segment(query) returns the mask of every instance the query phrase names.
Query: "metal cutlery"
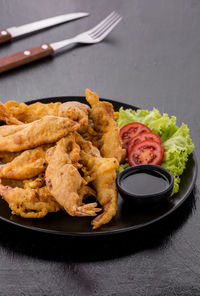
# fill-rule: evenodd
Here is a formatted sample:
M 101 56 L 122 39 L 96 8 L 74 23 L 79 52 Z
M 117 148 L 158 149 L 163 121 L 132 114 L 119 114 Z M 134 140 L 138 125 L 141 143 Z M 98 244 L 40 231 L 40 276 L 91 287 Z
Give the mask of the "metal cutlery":
M 97 25 L 91 29 L 87 31 L 77 35 L 72 38 L 58 42 L 52 43 L 45 43 L 39 46 L 16 53 L 6 57 L 0 58 L 0 73 L 1 73 L 14 68 L 48 56 L 55 54 L 62 49 L 63 49 L 70 44 L 75 43 L 92 44 L 100 42 L 108 35 L 121 20 L 122 18 L 118 13 L 112 12 L 111 14 Z
M 0 44 L 3 43 L 7 42 L 21 36 L 29 34 L 33 32 L 57 25 L 58 24 L 66 22 L 84 17 L 89 15 L 89 13 L 81 12 L 77 12 L 79 13 L 72 13 L 58 16 L 45 19 L 31 23 L 17 27 L 14 27 L 8 28 L 4 30 L 0 30 Z

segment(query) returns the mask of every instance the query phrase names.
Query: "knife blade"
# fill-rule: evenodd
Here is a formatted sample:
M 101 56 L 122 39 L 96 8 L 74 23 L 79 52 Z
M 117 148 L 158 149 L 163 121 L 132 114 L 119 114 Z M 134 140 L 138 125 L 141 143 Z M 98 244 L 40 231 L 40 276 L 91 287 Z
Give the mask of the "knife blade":
M 82 12 L 78 12 L 76 13 L 72 13 L 53 17 L 45 19 L 31 23 L 23 25 L 18 27 L 14 27 L 8 28 L 4 30 L 0 30 L 0 44 L 14 39 L 20 36 L 26 35 L 36 31 L 42 30 L 42 29 L 57 25 L 58 24 L 77 19 L 88 16 L 90 14 L 88 13 Z

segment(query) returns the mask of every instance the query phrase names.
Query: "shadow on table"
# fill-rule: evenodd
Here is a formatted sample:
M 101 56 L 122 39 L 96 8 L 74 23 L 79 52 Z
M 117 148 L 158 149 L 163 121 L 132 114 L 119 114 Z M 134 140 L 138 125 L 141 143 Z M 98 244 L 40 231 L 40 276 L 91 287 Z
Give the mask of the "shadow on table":
M 182 226 L 192 214 L 196 208 L 196 199 L 199 194 L 198 190 L 195 187 L 194 191 L 181 207 L 169 216 L 151 226 L 139 230 L 126 233 L 103 237 L 86 237 L 76 238 L 64 237 L 35 232 L 19 228 L 4 222 L 0 222 L 0 246 L 14 252 L 20 254 L 45 260 L 51 260 L 61 262 L 88 262 L 104 260 L 109 260 L 133 254 L 148 249 L 165 248 L 173 234 L 182 227 Z

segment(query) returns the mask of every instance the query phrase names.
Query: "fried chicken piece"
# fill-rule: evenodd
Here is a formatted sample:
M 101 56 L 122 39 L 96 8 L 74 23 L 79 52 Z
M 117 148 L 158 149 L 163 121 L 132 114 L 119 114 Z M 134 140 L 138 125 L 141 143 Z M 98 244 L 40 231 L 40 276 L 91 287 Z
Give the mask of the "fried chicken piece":
M 48 165 L 46 171 L 46 183 L 50 193 L 51 193 L 59 204 L 72 216 L 95 216 L 101 209 L 96 208 L 97 203 L 83 204 L 82 201 L 83 200 L 82 187 L 86 184 L 75 166 L 79 159 L 80 148 L 75 142 L 74 136 L 75 135 L 71 134 L 66 137 L 61 139 L 56 145 L 55 147 L 48 149 L 46 157 L 47 157 Z
M 20 103 L 13 101 L 9 101 L 4 104 L 0 103 L 0 119 L 8 124 L 18 124 L 29 123 L 40 119 L 45 116 L 52 116 L 67 117 L 75 121 L 79 122 L 81 126 L 88 125 L 88 116 L 90 108 L 85 104 L 80 103 L 75 101 L 70 101 L 65 103 L 55 102 L 57 103 L 44 104 L 39 102 L 29 105 L 24 103 Z
M 93 229 L 97 229 L 104 224 L 108 223 L 116 214 L 117 208 L 117 200 L 118 196 L 116 184 L 116 169 L 119 164 L 116 158 L 102 158 L 97 148 L 93 146 L 91 142 L 84 140 L 81 136 L 76 133 L 76 142 L 80 145 L 81 149 L 80 157 L 80 161 L 83 165 L 82 169 L 84 173 L 86 181 L 91 182 L 96 190 L 96 197 L 98 201 L 103 207 L 103 213 L 98 216 L 92 221 Z
M 5 132 L 4 126 L 0 127 L 0 151 L 4 151 L 15 152 L 36 147 L 43 144 L 56 142 L 56 141 L 65 136 L 70 132 L 78 129 L 80 126 L 79 124 L 67 118 L 58 117 L 52 116 L 46 116 L 39 120 L 35 121 L 31 123 L 21 125 L 22 129 L 14 133 L 2 136 L 2 131 Z M 15 126 L 18 127 L 20 126 Z
M 91 113 L 91 117 L 94 123 L 95 128 L 98 133 L 100 133 L 101 138 L 100 141 L 100 152 L 103 157 L 115 157 L 119 162 L 125 158 L 126 153 L 125 149 L 122 149 L 122 144 L 119 133 L 119 129 L 114 117 L 114 112 L 112 103 L 107 102 L 103 102 L 99 101 L 99 97 L 96 93 L 92 92 L 88 89 L 86 89 L 86 99 L 92 108 Z
M 6 164 L 0 166 L 0 178 L 21 179 L 21 180 L 26 179 L 32 178 L 36 176 L 42 172 L 44 172 L 47 166 L 46 159 L 46 152 L 50 147 L 50 145 L 44 145 L 33 149 L 24 151 L 10 162 Z
M 51 195 L 48 190 L 46 186 L 39 188 L 35 189 L 27 188 L 25 189 L 17 187 L 14 188 L 0 184 L 0 194 L 3 198 L 8 204 L 13 214 L 18 215 L 25 218 L 41 218 L 45 216 L 50 212 L 58 212 L 61 208 L 60 206 Z

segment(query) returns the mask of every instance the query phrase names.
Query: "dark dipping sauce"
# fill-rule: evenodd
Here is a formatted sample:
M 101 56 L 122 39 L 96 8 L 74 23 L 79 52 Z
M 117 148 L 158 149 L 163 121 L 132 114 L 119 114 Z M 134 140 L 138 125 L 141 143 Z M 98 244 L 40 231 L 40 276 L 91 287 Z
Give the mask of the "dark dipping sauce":
M 137 172 L 127 175 L 123 180 L 121 184 L 121 187 L 125 190 L 131 194 L 138 195 L 138 196 L 145 195 L 149 195 L 156 194 L 162 192 L 168 188 L 169 186 L 169 180 L 162 174 L 158 172 L 154 171 L 140 171 L 142 172 Z

